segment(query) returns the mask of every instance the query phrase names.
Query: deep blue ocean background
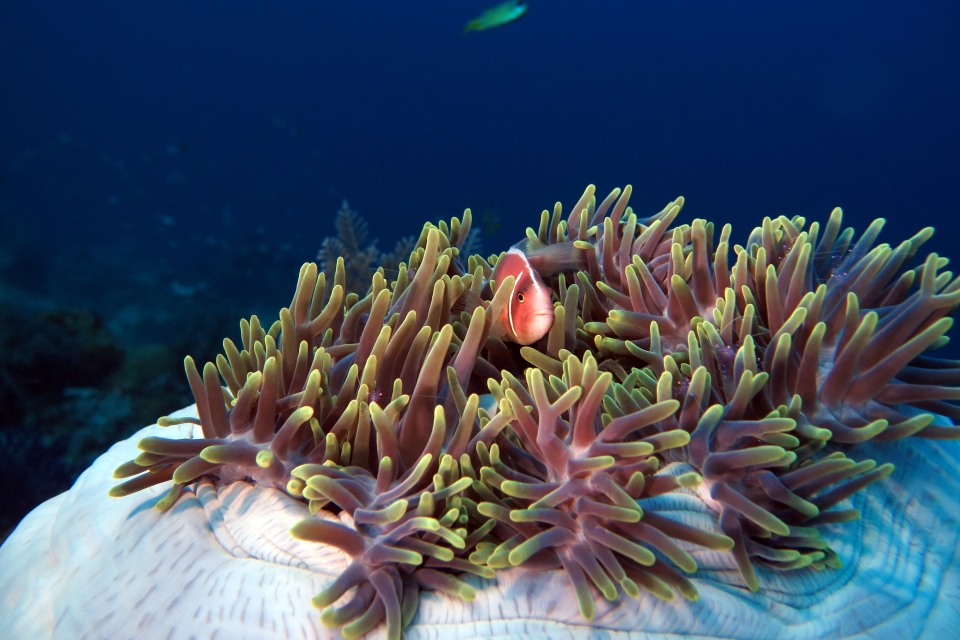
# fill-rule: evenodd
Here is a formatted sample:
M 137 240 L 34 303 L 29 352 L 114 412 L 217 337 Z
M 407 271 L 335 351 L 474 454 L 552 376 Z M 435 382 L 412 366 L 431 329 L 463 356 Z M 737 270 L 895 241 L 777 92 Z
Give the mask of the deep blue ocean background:
M 344 198 L 366 219 L 384 250 L 430 221 L 474 210 L 487 252 L 505 250 L 557 200 L 570 207 L 589 182 L 602 194 L 630 182 L 635 190 L 631 205 L 643 216 L 681 194 L 688 200 L 681 217 L 732 223 L 739 243 L 764 216 L 797 215 L 823 221 L 837 205 L 859 233 L 875 216 L 888 219 L 882 241 L 895 243 L 930 224 L 939 232 L 924 249 L 955 257 L 960 173 L 960 6 L 955 2 L 668 2 L 531 0 L 529 15 L 501 29 L 463 35 L 462 27 L 496 0 L 387 2 L 69 2 L 1 0 L 0 5 L 0 390 L 1 487 L 43 466 L 45 480 L 7 499 L 0 535 L 38 502 L 62 490 L 104 447 L 190 400 L 179 363 L 186 352 L 210 359 L 240 316 L 255 312 L 271 317 L 290 299 L 300 263 L 313 260 Z

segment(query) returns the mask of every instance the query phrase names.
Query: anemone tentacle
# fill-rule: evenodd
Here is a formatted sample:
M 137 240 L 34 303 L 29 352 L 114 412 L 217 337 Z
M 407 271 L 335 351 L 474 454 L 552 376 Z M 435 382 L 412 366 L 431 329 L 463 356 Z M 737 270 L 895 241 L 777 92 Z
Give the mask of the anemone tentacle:
M 471 226 L 471 214 L 435 225 L 427 222 L 395 281 L 378 269 L 366 291 L 348 291 L 344 260 L 337 260 L 330 283 L 314 263 L 302 266 L 291 302 L 268 328 L 255 316 L 240 322 L 240 344 L 224 340 L 224 353 L 200 370 L 189 356 L 184 367 L 197 404 L 198 419 L 160 419 L 161 426 L 197 421 L 204 437 L 196 440 L 142 439 L 140 455 L 116 469 L 112 497 L 173 481 L 157 508 L 170 508 L 186 486 L 206 477 L 224 484 L 247 479 L 307 502 L 311 514 L 337 512 L 341 523 L 310 517 L 290 529 L 294 538 L 340 548 L 351 560 L 346 570 L 314 599 L 323 623 L 356 638 L 384 622 L 392 639 L 415 618 L 420 590 L 437 590 L 469 601 L 477 596 L 464 574 L 490 578 L 505 567 L 564 570 L 586 619 L 595 615 L 594 590 L 608 600 L 648 593 L 663 599 L 698 597 L 690 576 L 699 569 L 686 544 L 730 553 L 748 589 L 760 589 L 755 564 L 785 571 L 837 569 L 843 561 L 820 537 L 820 527 L 858 518 L 845 499 L 893 472 L 893 465 L 854 459 L 858 443 L 908 438 L 958 439 L 960 428 L 942 425 L 933 415 L 960 418 L 960 362 L 936 359 L 926 353 L 945 344 L 960 297 L 960 282 L 936 253 L 909 267 L 933 231 L 927 227 L 897 246 L 875 245 L 884 221 L 873 222 L 857 241 L 836 208 L 823 228 L 800 217 L 765 218 L 742 245 L 731 245 L 732 229 L 701 220 L 675 225 L 685 202 L 679 197 L 654 215 L 640 219 L 628 205 L 633 188 L 615 189 L 598 204 L 592 184 L 565 218 L 559 203 L 526 233 L 532 248 L 565 243 L 581 256 L 574 271 L 544 263 L 543 274 L 554 295 L 554 324 L 540 342 L 523 348 L 493 336 L 493 324 L 512 294 L 512 282 L 490 282 L 501 255 L 460 255 Z M 696 493 L 716 514 L 714 529 L 700 530 L 655 512 L 656 497 L 671 492 Z M 690 466 L 684 474 L 664 472 L 672 462 Z M 462 300 L 483 298 L 481 304 L 465 310 Z

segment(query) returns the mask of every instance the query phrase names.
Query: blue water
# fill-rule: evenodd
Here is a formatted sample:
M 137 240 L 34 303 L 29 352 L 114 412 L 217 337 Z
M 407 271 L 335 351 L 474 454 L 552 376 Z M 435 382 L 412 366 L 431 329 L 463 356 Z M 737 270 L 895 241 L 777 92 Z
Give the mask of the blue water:
M 801 214 L 820 219 L 841 205 L 856 227 L 884 215 L 898 228 L 890 240 L 929 223 L 942 228 L 933 246 L 946 252 L 960 184 L 960 7 L 954 2 L 584 2 L 532 0 L 529 15 L 503 29 L 462 35 L 462 25 L 492 2 L 181 2 L 159 3 L 4 2 L 0 12 L 0 209 L 56 250 L 60 243 L 108 244 L 117 237 L 138 239 L 165 253 L 161 240 L 264 232 L 269 241 L 284 237 L 302 259 L 310 258 L 344 197 L 388 238 L 418 230 L 423 219 L 497 208 L 503 226 L 486 243 L 491 250 L 508 244 L 558 198 L 570 205 L 589 181 L 603 190 L 629 182 L 635 186 L 634 209 L 652 212 L 680 193 L 687 197 L 690 214 L 734 224 L 741 237 L 766 214 Z
M 300 263 L 313 259 L 343 198 L 365 217 L 385 250 L 400 236 L 417 233 L 424 220 L 459 215 L 468 206 L 482 219 L 487 251 L 504 250 L 558 198 L 569 207 L 591 181 L 601 192 L 631 182 L 635 211 L 652 214 L 677 195 L 687 197 L 684 222 L 695 216 L 734 224 L 734 240 L 742 242 L 763 216 L 802 215 L 823 221 L 835 205 L 859 232 L 876 216 L 889 219 L 882 241 L 896 243 L 928 224 L 939 229 L 927 249 L 955 257 L 960 169 L 960 6 L 955 2 L 692 2 L 530 0 L 529 15 L 501 29 L 463 35 L 462 27 L 496 0 L 389 2 L 230 1 L 140 3 L 3 0 L 0 4 L 0 294 L 16 313 L 61 306 L 82 307 L 99 315 L 125 350 L 154 341 L 166 345 L 175 376 L 184 351 L 215 354 L 222 331 L 251 306 L 272 312 L 288 301 Z M 116 413 L 144 404 L 117 383 L 98 379 L 80 399 L 117 392 Z M 196 319 L 215 318 L 198 330 Z

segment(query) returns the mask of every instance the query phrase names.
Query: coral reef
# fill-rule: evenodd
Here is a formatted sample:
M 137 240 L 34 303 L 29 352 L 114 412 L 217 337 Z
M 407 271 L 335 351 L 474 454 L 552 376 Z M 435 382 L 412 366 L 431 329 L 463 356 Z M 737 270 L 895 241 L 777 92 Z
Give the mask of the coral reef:
M 303 262 L 297 255 L 309 253 L 311 241 L 269 238 L 263 228 L 231 224 L 228 212 L 224 212 L 222 229 L 213 237 L 188 225 L 142 220 L 147 235 L 117 227 L 119 234 L 92 234 L 93 242 L 77 242 L 51 253 L 46 236 L 31 239 L 21 221 L 28 212 L 0 212 L 0 340 L 4 354 L 0 359 L 0 480 L 20 487 L 0 503 L 0 541 L 34 506 L 70 488 L 81 472 L 111 445 L 157 417 L 193 402 L 189 387 L 178 370 L 185 352 L 205 361 L 215 357 L 223 337 L 235 326 L 237 317 L 280 307 L 288 293 L 261 284 L 281 280 Z
M 584 269 L 548 278 L 556 298 L 553 329 L 538 344 L 522 348 L 490 336 L 491 323 L 513 292 L 513 281 L 487 283 L 499 256 L 460 255 L 472 223 L 471 214 L 425 227 L 392 283 L 383 268 L 353 285 L 344 258 L 302 266 L 293 299 L 268 328 L 255 316 L 241 322 L 241 344 L 224 339 L 224 353 L 199 370 L 189 356 L 184 363 L 199 417 L 164 418 L 160 425 L 197 424 L 202 439 L 143 438 L 138 457 L 117 467 L 112 496 L 119 497 L 173 480 L 157 508 L 170 508 L 189 484 L 208 477 L 222 484 L 249 480 L 305 501 L 314 515 L 289 530 L 299 540 L 337 546 L 352 559 L 345 571 L 314 598 L 323 622 L 354 638 L 385 621 L 388 637 L 397 639 L 416 614 L 419 590 L 435 590 L 470 601 L 477 595 L 463 575 L 487 577 L 502 568 L 564 569 L 586 620 L 595 616 L 594 588 L 608 600 L 648 593 L 662 599 L 699 597 L 688 576 L 699 569 L 690 549 L 698 546 L 732 554 L 745 588 L 761 589 L 755 565 L 784 571 L 837 569 L 844 559 L 821 538 L 821 528 L 860 517 L 845 499 L 893 472 L 893 466 L 854 457 L 864 441 L 960 438 L 960 429 L 935 421 L 935 414 L 956 419 L 960 364 L 924 355 L 945 342 L 951 313 L 960 301 L 960 285 L 934 254 L 912 269 L 908 265 L 933 229 L 925 229 L 895 248 L 874 244 L 883 221 L 873 223 L 856 242 L 836 209 L 823 228 L 800 217 L 767 219 L 730 253 L 731 229 L 700 220 L 674 226 L 683 199 L 642 220 L 627 205 L 632 189 L 615 190 L 598 203 L 591 185 L 565 219 L 559 203 L 527 236 L 541 245 L 571 242 L 583 253 Z M 656 511 L 659 498 L 692 488 L 716 515 L 716 527 L 693 527 Z M 458 301 L 491 292 L 471 313 L 459 310 Z
M 0 360 L 0 480 L 21 488 L 6 499 L 0 512 L 0 540 L 35 505 L 69 487 L 69 483 L 113 442 L 130 434 L 131 419 L 141 416 L 131 410 L 130 402 L 109 389 L 109 380 L 122 366 L 125 353 L 99 316 L 87 310 L 56 308 L 25 316 L 8 303 L 0 303 L 0 347 L 5 355 Z
M 22 484 L 22 489 L 0 505 L 0 541 L 6 536 L 27 512 L 45 500 L 68 489 L 82 471 L 115 442 L 129 436 L 139 426 L 186 404 L 191 398 L 189 387 L 177 371 L 184 352 L 206 360 L 215 357 L 222 339 L 240 316 L 281 305 L 281 295 L 260 283 L 284 277 L 300 261 L 289 262 L 296 251 L 286 238 L 275 242 L 263 236 L 263 228 L 243 233 L 225 226 L 223 238 L 206 237 L 178 226 L 158 225 L 147 248 L 132 235 L 111 239 L 108 252 L 83 242 L 53 255 L 29 241 L 15 219 L 0 214 L 0 344 L 6 354 L 0 361 L 0 427 L 2 480 Z
M 347 291 L 359 292 L 368 288 L 371 275 L 377 268 L 382 268 L 387 272 L 396 272 L 399 265 L 409 254 L 412 249 L 413 238 L 405 237 L 398 240 L 393 252 L 383 253 L 377 248 L 377 238 L 366 245 L 369 233 L 367 221 L 350 207 L 347 201 L 343 200 L 340 210 L 336 213 L 335 222 L 337 235 L 324 238 L 317 256 L 321 268 L 328 278 L 332 278 L 336 270 L 338 259 L 342 259 Z

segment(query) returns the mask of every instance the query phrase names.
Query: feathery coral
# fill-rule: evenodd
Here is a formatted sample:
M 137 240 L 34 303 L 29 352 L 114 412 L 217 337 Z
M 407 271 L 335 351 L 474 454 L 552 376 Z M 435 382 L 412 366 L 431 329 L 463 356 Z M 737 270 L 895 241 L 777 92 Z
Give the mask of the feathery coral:
M 324 238 L 317 256 L 322 271 L 330 278 L 336 272 L 338 261 L 343 261 L 343 269 L 348 291 L 359 291 L 366 288 L 372 273 L 379 268 L 394 272 L 400 263 L 408 256 L 413 247 L 413 238 L 405 237 L 398 240 L 393 251 L 383 254 L 378 248 L 376 239 L 365 246 L 369 233 L 367 221 L 350 207 L 347 201 L 343 200 L 340 210 L 336 213 L 335 224 L 338 235 Z

